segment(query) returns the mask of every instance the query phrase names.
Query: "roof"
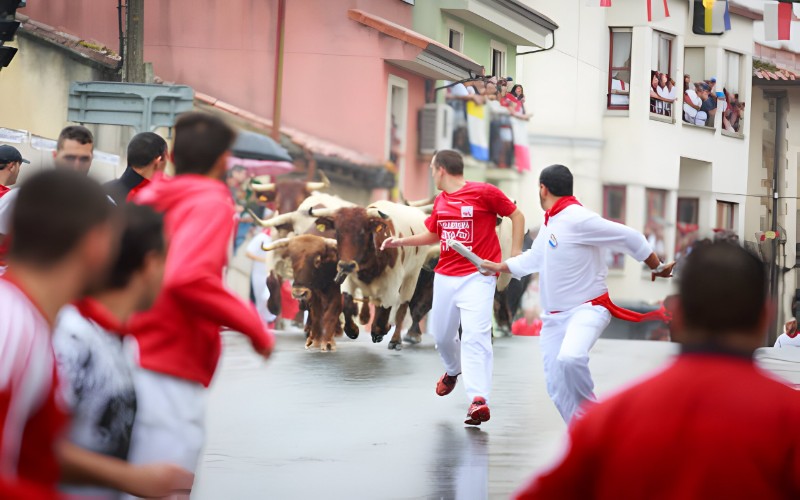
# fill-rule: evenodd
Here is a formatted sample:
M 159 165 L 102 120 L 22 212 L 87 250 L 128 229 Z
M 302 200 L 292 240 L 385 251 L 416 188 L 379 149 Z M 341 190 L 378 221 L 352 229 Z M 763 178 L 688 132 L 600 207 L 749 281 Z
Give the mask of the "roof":
M 82 39 L 73 35 L 59 30 L 53 27 L 31 19 L 27 16 L 17 13 L 16 18 L 21 24 L 17 34 L 35 39 L 55 46 L 64 49 L 77 58 L 98 65 L 102 68 L 116 70 L 121 58 L 116 52 L 95 41 Z
M 514 12 L 531 21 L 553 31 L 554 31 L 560 27 L 551 19 L 545 16 L 539 12 L 525 5 L 521 2 L 517 0 L 494 0 L 494 2 L 505 6 Z
M 758 79 L 766 80 L 783 81 L 785 82 L 798 80 L 800 84 L 800 77 L 795 73 L 786 69 L 778 68 L 774 71 L 770 71 L 766 69 L 753 69 L 753 76 Z
M 457 67 L 472 75 L 481 74 L 484 67 L 465 55 L 446 46 L 426 36 L 381 17 L 371 14 L 359 9 L 349 9 L 348 18 L 366 26 L 374 29 L 383 34 L 394 38 L 416 47 L 425 52 Z

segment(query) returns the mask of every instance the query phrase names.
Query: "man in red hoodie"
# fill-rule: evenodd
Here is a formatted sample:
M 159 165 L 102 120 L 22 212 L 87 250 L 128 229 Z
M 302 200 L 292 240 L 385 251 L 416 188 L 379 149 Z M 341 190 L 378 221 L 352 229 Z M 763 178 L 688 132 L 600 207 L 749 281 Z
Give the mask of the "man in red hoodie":
M 221 352 L 220 328 L 224 326 L 248 336 L 257 352 L 266 358 L 270 356 L 275 338 L 265 327 L 254 306 L 234 296 L 223 284 L 223 270 L 226 265 L 234 223 L 235 208 L 229 190 L 223 181 L 230 149 L 236 133 L 219 118 L 204 113 L 185 113 L 176 123 L 172 158 L 176 174 L 173 178 L 157 177 L 134 198 L 134 202 L 151 206 L 164 214 L 165 229 L 170 242 L 162 291 L 151 310 L 137 315 L 131 320 L 130 329 L 138 344 L 139 370 L 133 373 L 138 402 L 129 458 L 132 463 L 172 462 L 194 472 L 203 445 L 206 389 L 213 377 Z

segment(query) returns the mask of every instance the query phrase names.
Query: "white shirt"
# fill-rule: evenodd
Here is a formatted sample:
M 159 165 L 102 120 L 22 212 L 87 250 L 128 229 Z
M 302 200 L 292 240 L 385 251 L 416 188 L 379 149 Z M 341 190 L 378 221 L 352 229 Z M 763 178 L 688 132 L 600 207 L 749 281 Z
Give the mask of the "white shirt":
M 698 107 L 702 105 L 702 101 L 696 93 L 695 91 L 690 89 L 685 92 L 689 97 L 691 101 Z M 688 116 L 692 118 L 696 117 L 698 110 L 692 107 L 688 104 L 684 102 L 683 107 L 684 111 Z
M 467 88 L 463 83 L 457 83 L 455 86 L 449 87 L 448 91 L 451 96 L 460 96 L 464 97 L 469 95 Z
M 541 304 L 544 311 L 566 311 L 589 301 L 607 292 L 606 278 L 608 270 L 605 257 L 607 250 L 625 253 L 640 261 L 645 261 L 653 251 L 642 234 L 624 225 L 609 221 L 582 206 L 572 204 L 550 219 L 548 225 L 542 226 L 531 248 L 519 256 L 505 261 L 515 278 L 538 272 Z
M 793 338 L 789 337 L 788 335 L 784 333 L 778 337 L 773 347 L 800 347 L 800 335 L 797 335 Z

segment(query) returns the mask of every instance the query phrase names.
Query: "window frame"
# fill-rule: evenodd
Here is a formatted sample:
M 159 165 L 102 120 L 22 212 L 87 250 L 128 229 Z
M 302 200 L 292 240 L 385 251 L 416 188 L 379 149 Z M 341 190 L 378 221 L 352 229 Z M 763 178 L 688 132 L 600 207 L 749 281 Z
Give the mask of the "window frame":
M 627 205 L 627 186 L 621 185 L 610 184 L 608 185 L 603 185 L 603 196 L 602 215 L 604 219 L 625 225 Z M 610 200 L 611 193 L 616 193 L 620 194 L 622 200 L 619 218 L 614 218 L 609 216 Z M 608 265 L 609 269 L 613 269 L 620 270 L 624 269 L 625 263 L 625 253 L 611 252 L 611 261 Z
M 611 104 L 611 91 L 613 75 L 615 71 L 622 70 L 627 70 L 629 75 L 629 79 L 632 79 L 631 67 L 617 67 L 613 66 L 614 43 L 614 33 L 631 33 L 631 39 L 630 48 L 631 55 L 630 59 L 632 65 L 633 47 L 633 31 L 632 27 L 609 27 L 609 55 L 608 70 L 607 93 L 607 109 L 612 110 L 629 110 L 630 106 L 630 90 L 629 90 L 628 99 L 629 103 L 627 105 Z M 630 82 L 628 82 L 629 89 L 630 89 Z
M 721 229 L 730 231 L 737 232 L 736 224 L 737 220 L 737 214 L 739 203 L 723 200 L 716 200 L 716 223 L 717 229 Z M 722 225 L 720 219 L 722 215 L 721 208 L 726 206 L 730 208 L 729 220 L 730 226 Z
M 661 41 L 665 39 L 668 43 L 667 58 L 667 76 L 674 79 L 677 87 L 678 80 L 672 71 L 673 53 L 675 47 L 676 35 L 654 29 L 652 30 L 653 40 L 655 44 L 656 60 L 652 61 L 652 49 L 651 52 L 651 71 L 660 72 Z M 682 95 L 678 98 L 669 106 L 670 114 L 652 112 L 654 108 L 658 110 L 657 102 L 661 102 L 651 97 L 649 103 L 651 107 L 650 115 L 652 119 L 656 119 L 671 123 L 675 123 L 675 116 L 678 109 L 682 109 Z M 648 80 L 648 88 L 650 88 L 650 83 Z M 667 104 L 662 102 L 665 108 Z M 677 106 L 680 102 L 681 106 Z
M 507 76 L 507 66 L 508 50 L 507 45 L 497 41 L 491 38 L 489 46 L 490 62 L 490 69 L 494 69 L 494 52 L 497 51 L 502 54 L 501 68 L 497 71 L 500 73 L 496 75 L 492 74 L 488 76 L 496 76 L 500 78 Z
M 677 198 L 676 211 L 676 224 L 687 223 L 687 222 L 681 220 L 681 208 L 683 204 L 688 202 L 693 206 L 694 220 L 688 223 L 700 226 L 699 225 L 700 197 L 690 197 L 680 196 Z M 674 254 L 676 257 L 692 244 L 688 244 L 686 248 L 679 247 L 680 239 L 680 231 L 676 226 L 675 239 L 676 237 L 675 246 L 675 252 Z
M 448 47 L 461 53 L 463 53 L 464 48 L 465 30 L 464 25 L 448 18 L 445 23 L 445 26 L 448 31 Z M 455 32 L 461 35 L 460 44 L 458 48 L 454 47 L 450 47 L 450 38 L 451 32 Z
M 661 210 L 658 217 L 665 221 L 661 228 L 662 232 L 666 229 L 667 213 L 667 206 L 669 199 L 669 191 L 661 188 L 653 188 L 647 187 L 645 190 L 645 226 L 643 232 L 647 238 L 646 232 L 650 221 L 651 198 L 650 193 L 661 196 Z M 663 255 L 658 255 L 658 248 L 653 248 L 653 251 L 656 252 L 659 257 L 663 261 L 668 257 L 667 252 L 667 247 L 666 234 L 662 234 L 663 239 L 661 240 L 664 246 L 663 251 Z

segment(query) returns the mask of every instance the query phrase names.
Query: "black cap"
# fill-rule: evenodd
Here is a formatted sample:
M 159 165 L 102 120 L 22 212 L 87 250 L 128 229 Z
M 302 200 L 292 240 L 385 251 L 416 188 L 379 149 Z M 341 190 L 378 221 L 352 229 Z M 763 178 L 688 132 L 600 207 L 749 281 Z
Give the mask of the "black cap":
M 8 145 L 0 145 L 0 164 L 5 164 L 9 163 L 14 162 L 30 163 L 30 161 L 23 158 L 21 154 L 15 147 Z

